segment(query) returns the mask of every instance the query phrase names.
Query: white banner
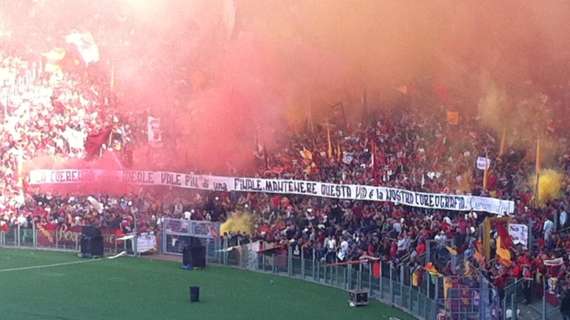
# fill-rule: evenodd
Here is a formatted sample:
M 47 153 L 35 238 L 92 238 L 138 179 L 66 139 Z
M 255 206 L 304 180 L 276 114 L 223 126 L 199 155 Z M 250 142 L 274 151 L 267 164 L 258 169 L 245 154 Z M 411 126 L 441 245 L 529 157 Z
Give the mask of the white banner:
M 485 157 L 479 157 L 478 156 L 476 164 L 478 170 L 484 170 L 489 169 L 491 161 L 491 160 Z
M 161 141 L 160 120 L 161 119 L 150 116 L 148 116 L 147 123 L 147 136 L 149 144 L 160 143 Z
M 528 246 L 528 226 L 523 224 L 508 224 L 508 232 L 512 239 L 514 245 L 521 244 L 525 250 Z
M 165 186 L 204 190 L 221 191 L 253 192 L 287 194 L 295 194 L 340 199 L 378 201 L 387 201 L 392 203 L 415 207 L 459 211 L 482 211 L 502 215 L 506 213 L 510 214 L 514 212 L 514 201 L 465 195 L 439 194 L 418 192 L 386 187 L 361 185 L 339 184 L 312 181 L 214 176 L 155 171 L 123 171 L 65 169 L 63 170 L 34 170 L 30 172 L 28 184 L 33 185 L 66 184 L 84 184 L 109 181 L 146 186 Z
M 153 234 L 144 233 L 146 234 L 142 234 L 137 237 L 137 252 L 140 253 L 144 253 L 155 250 L 157 249 L 157 245 L 156 236 Z
M 74 31 L 66 36 L 65 39 L 66 42 L 75 46 L 86 64 L 95 63 L 99 61 L 100 57 L 99 50 L 95 42 L 93 35 L 89 32 L 82 32 Z

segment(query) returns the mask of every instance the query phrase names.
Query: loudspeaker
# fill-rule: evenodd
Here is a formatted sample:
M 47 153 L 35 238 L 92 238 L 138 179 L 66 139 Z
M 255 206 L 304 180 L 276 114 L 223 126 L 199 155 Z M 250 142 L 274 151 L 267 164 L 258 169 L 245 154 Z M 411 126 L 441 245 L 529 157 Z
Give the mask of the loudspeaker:
M 190 302 L 199 302 L 199 287 L 195 286 L 190 286 Z
M 102 257 L 104 254 L 104 247 L 103 238 L 102 236 L 98 236 L 91 239 L 91 255 L 94 256 Z
M 85 237 L 90 238 L 101 237 L 101 231 L 97 228 L 94 226 L 89 225 L 87 226 L 82 227 L 82 236 Z
M 80 251 L 82 256 L 84 257 L 103 256 L 104 252 L 103 238 L 102 238 L 100 230 L 92 226 L 83 226 L 82 231 L 80 242 Z
M 183 267 L 191 269 L 192 268 L 206 268 L 206 248 L 201 243 L 199 239 L 195 238 L 190 238 L 190 244 L 186 245 L 183 249 L 182 262 Z
M 191 247 L 187 245 L 183 249 L 183 260 L 182 262 L 183 266 L 190 266 L 192 265 L 191 248 Z
M 199 246 L 197 247 L 192 247 L 191 250 L 191 254 L 192 266 L 196 268 L 205 268 L 206 266 L 206 256 L 205 258 L 206 252 L 206 248 L 203 246 Z

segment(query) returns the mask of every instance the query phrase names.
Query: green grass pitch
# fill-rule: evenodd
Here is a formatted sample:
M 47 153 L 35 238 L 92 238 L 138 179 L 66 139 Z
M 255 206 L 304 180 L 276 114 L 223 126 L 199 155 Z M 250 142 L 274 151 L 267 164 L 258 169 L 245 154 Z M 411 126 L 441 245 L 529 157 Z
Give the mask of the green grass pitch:
M 343 291 L 298 280 L 289 279 L 273 275 L 250 272 L 227 267 L 209 266 L 205 271 L 187 271 L 179 269 L 179 263 L 138 258 L 124 257 L 116 259 L 83 260 L 70 253 L 7 249 L 0 249 L 0 319 L 15 320 L 97 320 L 120 319 L 124 320 L 193 319 L 215 320 L 222 319 L 265 320 L 294 319 L 329 320 L 372 319 L 377 320 L 397 317 L 403 320 L 414 318 L 395 309 L 374 301 L 368 307 L 350 308 L 347 304 L 347 295 Z M 189 285 L 200 285 L 200 302 L 189 304 Z M 74 261 L 90 261 L 85 263 L 21 270 L 13 269 L 63 263 Z

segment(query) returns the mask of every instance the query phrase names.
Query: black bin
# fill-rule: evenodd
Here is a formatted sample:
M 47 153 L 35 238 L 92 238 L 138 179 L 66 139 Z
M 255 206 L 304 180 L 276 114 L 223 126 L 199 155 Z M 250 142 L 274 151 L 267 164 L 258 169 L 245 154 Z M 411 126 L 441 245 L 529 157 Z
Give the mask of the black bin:
M 190 302 L 199 302 L 199 290 L 200 288 L 196 286 L 190 286 Z

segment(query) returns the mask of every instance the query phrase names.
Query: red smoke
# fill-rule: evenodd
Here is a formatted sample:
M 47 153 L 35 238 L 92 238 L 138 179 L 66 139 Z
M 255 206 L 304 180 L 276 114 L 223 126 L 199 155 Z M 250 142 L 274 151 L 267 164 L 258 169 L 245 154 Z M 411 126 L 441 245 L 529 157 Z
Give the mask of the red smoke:
M 486 72 L 501 85 L 517 86 L 531 80 L 539 92 L 551 90 L 550 81 L 567 79 L 570 45 L 566 38 L 570 27 L 570 4 L 562 1 L 532 2 L 487 0 L 471 2 L 449 0 L 421 2 L 383 0 L 341 1 L 294 1 L 280 0 L 246 1 L 241 0 L 101 1 L 70 0 L 61 2 L 39 1 L 33 13 L 10 12 L 6 23 L 21 34 L 23 43 L 39 43 L 37 51 L 51 49 L 62 32 L 76 28 L 92 31 L 106 62 L 99 66 L 108 76 L 113 64 L 120 111 L 147 112 L 160 118 L 166 139 L 164 149 L 143 148 L 135 151 L 135 167 L 154 169 L 174 167 L 180 170 L 226 171 L 228 166 L 243 169 L 249 167 L 257 143 L 264 145 L 270 150 L 274 141 L 288 132 L 290 121 L 300 122 L 310 115 L 316 121 L 325 119 L 330 113 L 330 105 L 343 101 L 348 117 L 360 119 L 360 95 L 366 89 L 369 108 L 384 107 L 397 87 L 428 79 L 445 101 L 461 112 L 474 113 L 482 91 L 478 83 L 480 74 Z M 235 3 L 236 11 L 228 10 L 228 3 Z M 156 153 L 161 153 L 163 160 L 158 162 Z M 37 40 L 31 34 L 40 34 Z

